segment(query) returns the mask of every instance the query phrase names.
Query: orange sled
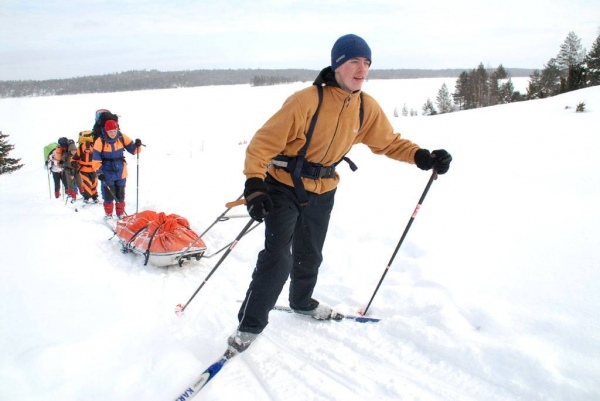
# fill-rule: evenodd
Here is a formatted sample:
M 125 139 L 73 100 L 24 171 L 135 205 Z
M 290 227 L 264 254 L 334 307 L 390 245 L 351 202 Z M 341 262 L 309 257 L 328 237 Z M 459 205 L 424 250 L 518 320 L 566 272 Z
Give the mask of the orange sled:
M 192 258 L 199 260 L 206 250 L 206 246 L 202 239 L 191 229 L 188 220 L 176 214 L 165 215 L 164 213 L 148 210 L 124 217 L 116 223 L 116 234 L 123 247 L 122 252 L 134 252 L 145 257 L 144 265 L 150 264 L 161 267 L 180 264 L 182 259 L 191 260 Z

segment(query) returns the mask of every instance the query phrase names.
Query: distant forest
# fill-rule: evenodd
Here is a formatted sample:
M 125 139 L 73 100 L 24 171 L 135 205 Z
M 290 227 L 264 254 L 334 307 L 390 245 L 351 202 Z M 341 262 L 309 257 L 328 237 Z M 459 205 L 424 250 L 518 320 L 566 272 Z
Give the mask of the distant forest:
M 255 86 L 272 85 L 293 82 L 308 82 L 312 83 L 318 74 L 320 70 L 298 69 L 215 69 L 211 70 L 201 70 L 162 72 L 157 70 L 130 71 L 111 74 L 63 79 L 39 80 L 22 80 L 0 81 L 0 98 L 46 96 L 109 92 L 135 91 L 154 89 L 164 89 L 219 85 L 249 84 Z M 442 69 L 438 70 L 420 69 L 372 69 L 369 74 L 369 79 L 403 79 L 447 77 L 459 77 L 465 69 Z M 525 77 L 530 75 L 533 70 L 527 69 L 514 69 L 506 68 L 511 77 Z

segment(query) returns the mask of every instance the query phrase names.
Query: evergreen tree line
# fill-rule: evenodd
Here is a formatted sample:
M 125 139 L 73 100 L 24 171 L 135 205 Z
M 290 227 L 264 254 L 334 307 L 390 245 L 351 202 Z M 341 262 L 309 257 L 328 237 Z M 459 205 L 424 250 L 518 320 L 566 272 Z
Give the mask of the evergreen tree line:
M 438 92 L 436 99 L 437 110 L 430 98 L 422 107 L 422 115 L 429 115 L 441 114 L 458 110 L 464 110 L 518 101 L 542 98 L 600 84 L 600 34 L 596 39 L 589 53 L 582 46 L 580 40 L 574 32 L 569 32 L 556 57 L 550 59 L 542 70 L 535 70 L 531 73 L 526 95 L 515 90 L 509 74 L 502 65 L 493 71 L 487 70 L 481 62 L 476 69 L 462 72 L 456 82 L 454 94 L 450 94 L 445 83 Z
M 130 71 L 103 75 L 38 81 L 32 80 L 0 81 L 0 98 L 16 97 L 47 96 L 93 93 L 105 93 L 154 89 L 167 89 L 202 86 L 246 84 L 251 83 L 258 72 L 265 76 L 289 76 L 302 81 L 313 79 L 316 75 L 315 71 L 301 69 L 277 70 L 236 69 L 238 70 L 202 70 L 163 72 L 156 70 Z
M 456 82 L 455 91 L 453 95 L 454 103 L 457 104 L 459 110 L 477 108 L 512 102 L 520 99 L 520 92 L 514 92 L 514 87 L 508 74 L 502 65 L 490 73 L 484 67 L 481 62 L 477 69 L 462 73 Z M 442 93 L 438 93 L 439 98 Z
M 296 76 L 291 76 L 273 75 L 269 76 L 263 75 L 255 75 L 252 81 L 252 86 L 265 86 L 281 84 L 286 83 L 297 82 L 301 80 Z
M 580 40 L 574 32 L 570 32 L 561 46 L 558 55 L 547 62 L 542 70 L 535 70 L 530 76 L 530 80 L 527 90 L 527 99 L 532 99 L 543 98 L 583 88 L 600 84 L 600 34 L 596 39 L 589 53 L 582 46 Z
M 0 98 L 60 95 L 130 91 L 153 89 L 165 89 L 202 86 L 245 84 L 259 85 L 271 85 L 279 83 L 296 82 L 312 82 L 318 74 L 319 70 L 301 69 L 217 69 L 213 70 L 199 70 L 164 72 L 153 70 L 131 71 L 95 76 L 89 76 L 63 79 L 41 80 L 22 80 L 0 81 Z M 394 69 L 371 70 L 370 79 L 403 79 L 416 78 L 451 77 L 458 76 L 461 70 L 444 69 L 440 70 Z M 527 76 L 532 73 L 529 69 L 515 69 L 511 71 L 514 76 Z

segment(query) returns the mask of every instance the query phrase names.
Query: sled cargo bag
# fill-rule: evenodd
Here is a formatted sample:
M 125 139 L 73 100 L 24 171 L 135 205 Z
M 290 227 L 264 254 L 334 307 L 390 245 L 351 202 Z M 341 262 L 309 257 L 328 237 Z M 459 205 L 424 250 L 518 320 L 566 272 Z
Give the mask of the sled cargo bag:
M 177 264 L 180 258 L 200 260 L 206 249 L 206 245 L 196 232 L 191 229 L 188 220 L 176 214 L 165 215 L 165 213 L 148 210 L 124 217 L 116 223 L 116 234 L 123 247 L 124 252 L 132 251 L 145 257 L 145 264 L 149 263 L 159 267 Z

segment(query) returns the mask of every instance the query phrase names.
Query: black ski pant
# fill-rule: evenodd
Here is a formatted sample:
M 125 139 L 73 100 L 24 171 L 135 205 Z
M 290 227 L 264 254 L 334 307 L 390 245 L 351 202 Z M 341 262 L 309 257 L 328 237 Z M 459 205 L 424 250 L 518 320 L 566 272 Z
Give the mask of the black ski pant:
M 52 172 L 54 182 L 55 186 L 55 192 L 60 192 L 61 186 L 61 181 L 65 188 L 68 188 L 65 176 L 63 172 Z
M 239 330 L 256 333 L 262 332 L 268 323 L 268 314 L 275 304 L 289 276 L 290 277 L 289 304 L 293 309 L 304 310 L 312 310 L 319 304 L 311 297 L 317 281 L 319 267 L 323 259 L 322 251 L 334 202 L 335 190 L 319 195 L 308 191 L 308 205 L 303 207 L 298 203 L 293 187 L 281 184 L 268 175 L 266 182 L 269 194 L 275 207 L 265 218 L 265 247 L 259 254 L 250 285 L 238 314 Z
M 101 189 L 103 201 L 106 203 L 112 203 L 113 201 L 120 202 L 124 202 L 125 198 L 125 193 L 126 179 L 120 179 L 112 181 L 105 179 L 102 185 Z

